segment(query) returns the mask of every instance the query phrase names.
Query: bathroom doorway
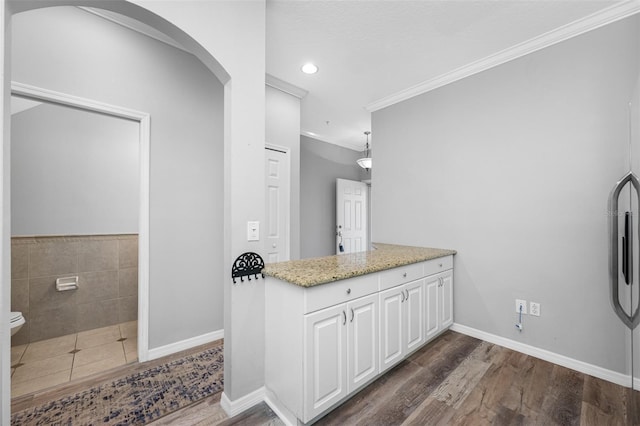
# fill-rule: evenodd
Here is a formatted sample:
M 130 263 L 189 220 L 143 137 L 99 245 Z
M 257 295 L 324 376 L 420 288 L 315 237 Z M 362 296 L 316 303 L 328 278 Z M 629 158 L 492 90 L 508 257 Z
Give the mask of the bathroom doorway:
M 12 88 L 12 200 L 12 240 L 12 311 L 21 311 L 26 322 L 12 337 L 11 360 L 12 398 L 138 361 L 138 293 L 146 293 L 146 285 L 140 285 L 139 275 L 145 276 L 146 265 L 139 263 L 139 251 L 144 247 L 148 228 L 148 179 L 140 171 L 148 169 L 148 115 L 59 93 L 15 83 Z
M 149 233 L 140 228 L 139 324 L 138 349 L 140 360 L 153 359 L 220 338 L 224 327 L 224 295 L 226 282 L 220 278 L 224 269 L 225 244 L 223 199 L 225 182 L 224 154 L 225 144 L 225 83 L 230 78 L 222 66 L 206 51 L 185 33 L 168 22 L 158 22 L 152 12 L 124 2 L 95 2 L 92 6 L 120 12 L 125 19 L 132 16 L 179 38 L 185 49 L 176 48 L 134 28 L 88 12 L 83 8 L 67 6 L 43 8 L 17 3 L 11 19 L 13 34 L 11 60 L 12 78 L 18 81 L 147 112 L 153 115 L 153 167 L 142 168 L 141 173 L 153 174 L 153 287 L 153 293 L 143 290 L 149 279 Z M 7 360 L 2 382 L 5 407 L 9 396 L 9 345 L 4 345 L 2 359 Z M 149 199 L 140 203 L 148 209 L 140 214 L 149 221 Z M 149 121 L 140 131 L 149 137 Z M 3 298 L 3 309 L 8 314 L 8 298 Z M 8 166 L 5 170 L 5 182 L 9 182 Z M 5 243 L 10 243 L 5 225 Z M 172 315 L 166 312 L 179 313 L 179 321 Z M 5 153 L 10 149 L 5 139 Z

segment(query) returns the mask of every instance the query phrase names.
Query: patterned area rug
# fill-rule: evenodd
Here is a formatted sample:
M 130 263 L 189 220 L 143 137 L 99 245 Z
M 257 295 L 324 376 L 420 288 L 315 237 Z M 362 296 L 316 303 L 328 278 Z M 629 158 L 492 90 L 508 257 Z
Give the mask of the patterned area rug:
M 11 425 L 140 425 L 148 423 L 170 413 L 223 390 L 223 345 L 216 347 L 133 374 L 115 379 L 79 393 L 71 394 L 39 406 L 28 409 L 12 414 Z

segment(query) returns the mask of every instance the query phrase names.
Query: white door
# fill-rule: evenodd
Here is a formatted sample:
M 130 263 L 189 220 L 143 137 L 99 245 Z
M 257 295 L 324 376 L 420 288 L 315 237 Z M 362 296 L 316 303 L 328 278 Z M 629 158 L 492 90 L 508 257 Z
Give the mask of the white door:
M 440 329 L 443 329 L 453 324 L 453 270 L 440 274 L 440 278 L 441 282 L 440 286 L 441 294 L 441 299 L 440 309 L 441 313 L 440 322 Z
M 289 231 L 290 191 L 289 157 L 286 151 L 266 146 L 265 153 L 266 192 L 265 196 L 266 210 L 266 228 L 263 232 L 265 236 L 265 244 L 266 262 L 271 263 L 289 260 Z
M 413 351 L 422 345 L 424 341 L 424 280 L 419 280 L 407 284 L 403 286 L 406 297 L 404 302 L 406 339 L 405 344 L 406 353 Z
M 404 354 L 403 349 L 404 332 L 403 327 L 403 302 L 405 297 L 402 291 L 401 287 L 397 287 L 379 293 L 380 321 L 380 373 L 385 371 L 396 363 L 401 360 Z
M 378 365 L 377 361 L 378 355 L 378 294 L 368 295 L 351 302 L 347 306 L 347 313 L 349 317 L 348 340 L 348 355 L 349 359 L 348 368 L 348 392 L 350 393 L 362 386 L 377 375 L 378 369 Z
M 425 292 L 425 340 L 429 340 L 439 333 L 439 307 L 440 303 L 439 298 L 440 282 L 440 275 L 426 277 Z
M 336 188 L 336 207 L 337 211 L 336 224 L 337 228 L 336 233 L 336 254 L 342 254 L 359 252 L 368 250 L 368 212 L 368 187 L 366 183 L 342 179 L 337 179 Z
M 306 350 L 304 370 L 304 399 L 305 403 L 304 412 L 306 422 L 328 408 L 347 395 L 347 378 L 346 374 L 347 352 L 347 321 L 346 304 L 341 304 L 305 316 L 305 322 Z

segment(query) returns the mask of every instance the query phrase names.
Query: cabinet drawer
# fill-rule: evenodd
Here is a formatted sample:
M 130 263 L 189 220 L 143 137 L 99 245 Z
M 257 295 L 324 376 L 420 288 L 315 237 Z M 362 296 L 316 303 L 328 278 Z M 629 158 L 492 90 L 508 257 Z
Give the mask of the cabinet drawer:
M 304 314 L 311 312 L 341 303 L 347 302 L 360 297 L 374 293 L 378 291 L 378 274 L 374 273 L 357 277 L 307 288 L 304 295 Z
M 424 275 L 426 276 L 438 273 L 453 268 L 453 256 L 448 256 L 440 258 L 434 259 L 424 262 Z
M 418 279 L 424 276 L 424 262 L 406 265 L 380 272 L 380 289 L 385 290 L 398 285 Z

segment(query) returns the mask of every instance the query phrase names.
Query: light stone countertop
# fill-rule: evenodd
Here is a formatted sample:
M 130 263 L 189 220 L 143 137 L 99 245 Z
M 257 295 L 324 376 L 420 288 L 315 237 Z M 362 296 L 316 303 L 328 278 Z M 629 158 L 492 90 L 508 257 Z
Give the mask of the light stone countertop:
M 266 275 L 303 287 L 309 287 L 372 273 L 401 266 L 447 256 L 456 254 L 455 250 L 406 246 L 377 243 L 373 243 L 375 250 L 355 253 L 297 260 L 267 264 L 262 272 Z

